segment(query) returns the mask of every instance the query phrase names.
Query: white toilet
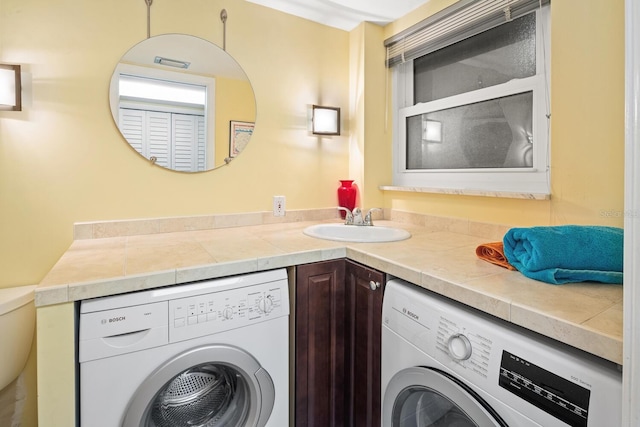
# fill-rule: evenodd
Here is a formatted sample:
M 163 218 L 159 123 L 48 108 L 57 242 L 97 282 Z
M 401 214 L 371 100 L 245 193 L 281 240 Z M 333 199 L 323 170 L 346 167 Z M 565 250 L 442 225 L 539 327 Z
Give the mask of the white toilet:
M 18 377 L 24 368 L 30 352 L 35 329 L 36 318 L 35 314 L 34 295 L 36 286 L 20 286 L 22 287 L 4 288 L 0 289 L 0 335 L 2 342 L 0 346 L 0 390 L 4 389 Z

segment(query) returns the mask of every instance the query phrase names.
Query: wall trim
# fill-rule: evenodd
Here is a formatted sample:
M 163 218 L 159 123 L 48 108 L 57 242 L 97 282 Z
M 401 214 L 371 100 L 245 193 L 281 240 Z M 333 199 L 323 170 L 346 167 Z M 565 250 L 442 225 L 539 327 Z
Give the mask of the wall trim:
M 625 244 L 623 309 L 624 313 L 623 344 L 623 370 L 622 425 L 630 427 L 640 425 L 640 362 L 637 357 L 640 353 L 640 298 L 640 269 L 636 265 L 636 260 L 640 259 L 640 188 L 638 181 L 640 177 L 640 19 L 640 6 L 636 0 L 625 0 L 625 188 L 624 192 L 625 206 L 624 228 Z

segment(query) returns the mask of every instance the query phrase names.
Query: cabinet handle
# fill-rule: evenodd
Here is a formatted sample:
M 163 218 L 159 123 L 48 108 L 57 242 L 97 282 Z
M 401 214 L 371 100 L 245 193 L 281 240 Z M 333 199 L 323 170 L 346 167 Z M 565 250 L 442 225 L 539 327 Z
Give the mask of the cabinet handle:
M 370 281 L 369 285 L 370 285 L 371 290 L 374 291 L 380 287 L 380 282 Z

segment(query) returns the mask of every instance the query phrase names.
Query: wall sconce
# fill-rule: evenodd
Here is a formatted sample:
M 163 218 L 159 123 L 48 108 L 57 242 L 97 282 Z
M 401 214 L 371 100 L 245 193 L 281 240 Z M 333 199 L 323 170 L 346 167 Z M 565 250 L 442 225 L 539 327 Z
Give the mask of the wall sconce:
M 428 120 L 423 117 L 422 124 L 422 136 L 423 142 L 432 143 L 442 143 L 442 122 L 433 120 Z
M 312 133 L 316 135 L 340 135 L 340 108 L 334 107 L 326 107 L 314 105 L 312 107 Z
M 0 64 L 0 110 L 17 111 L 22 111 L 21 69 L 20 65 L 16 65 Z

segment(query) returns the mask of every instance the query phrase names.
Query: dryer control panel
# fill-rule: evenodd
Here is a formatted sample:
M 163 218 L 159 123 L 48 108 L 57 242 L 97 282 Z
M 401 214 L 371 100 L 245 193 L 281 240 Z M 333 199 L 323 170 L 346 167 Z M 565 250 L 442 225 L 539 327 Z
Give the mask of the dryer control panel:
M 215 292 L 173 300 L 169 301 L 169 342 L 175 342 L 224 331 L 275 318 L 288 314 L 288 288 L 277 281 L 220 292 Z

